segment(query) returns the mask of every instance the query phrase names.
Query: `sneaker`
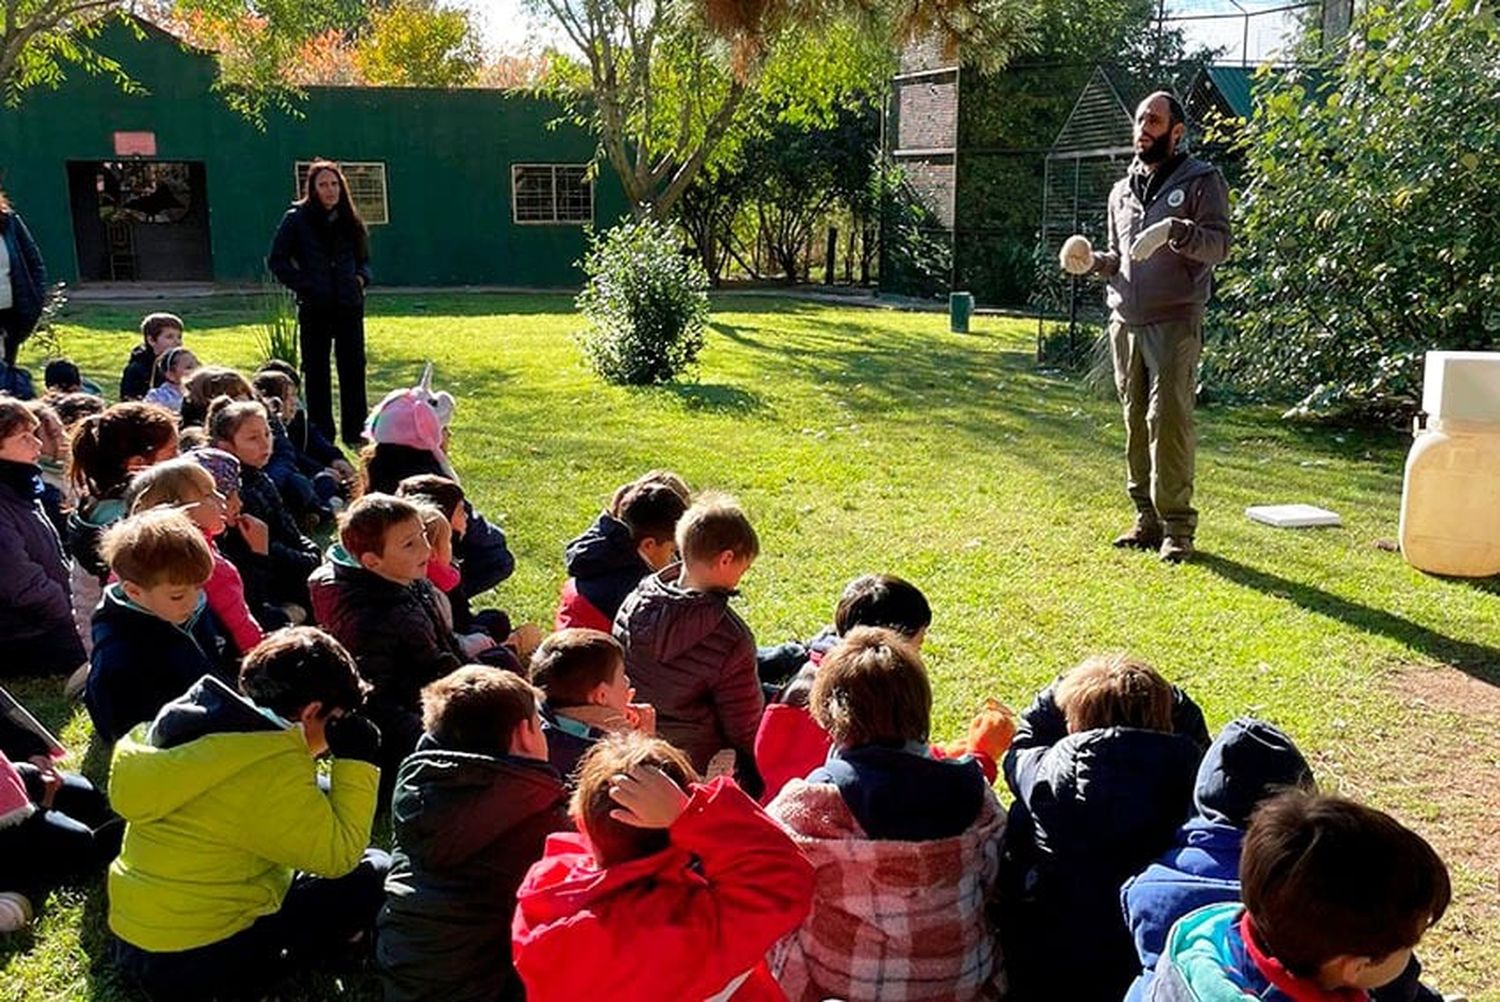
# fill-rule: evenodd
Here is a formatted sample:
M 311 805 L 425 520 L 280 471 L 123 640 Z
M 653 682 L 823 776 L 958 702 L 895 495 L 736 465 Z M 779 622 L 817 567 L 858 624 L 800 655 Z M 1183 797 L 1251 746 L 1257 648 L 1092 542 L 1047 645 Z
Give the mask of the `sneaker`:
M 1155 550 L 1162 546 L 1163 536 L 1161 525 L 1155 518 L 1143 514 L 1138 516 L 1132 528 L 1114 539 L 1112 545 L 1117 548 L 1128 548 L 1146 550 Z
M 31 923 L 34 914 L 32 905 L 26 897 L 16 892 L 0 892 L 0 933 L 16 932 L 25 928 Z
M 91 666 L 89 662 L 85 662 L 71 674 L 65 682 L 64 690 L 65 698 L 71 702 L 82 701 Z
M 1159 558 L 1165 563 L 1178 564 L 1188 561 L 1193 556 L 1194 550 L 1193 538 L 1189 536 L 1167 536 L 1160 545 Z

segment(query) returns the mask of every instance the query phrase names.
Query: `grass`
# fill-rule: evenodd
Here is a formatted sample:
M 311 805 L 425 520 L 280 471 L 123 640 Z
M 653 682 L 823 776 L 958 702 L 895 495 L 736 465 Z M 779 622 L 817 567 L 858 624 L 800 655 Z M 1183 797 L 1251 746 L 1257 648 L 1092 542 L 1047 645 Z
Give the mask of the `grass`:
M 1116 404 L 1032 365 L 1031 324 L 980 317 L 971 336 L 948 334 L 944 318 L 731 296 L 718 302 L 700 371 L 682 383 L 646 391 L 604 387 L 584 368 L 568 335 L 577 322 L 565 297 L 430 296 L 374 298 L 368 323 L 371 395 L 416 381 L 425 358 L 436 362 L 438 384 L 458 396 L 453 460 L 477 506 L 506 529 L 519 569 L 493 597 L 521 618 L 549 622 L 562 576 L 562 545 L 588 523 L 617 484 L 652 466 L 674 467 L 695 485 L 730 489 L 746 504 L 762 538 L 763 554 L 744 582 L 740 607 L 762 643 L 809 635 L 828 619 L 841 585 L 860 572 L 882 569 L 917 581 L 937 612 L 925 650 L 936 683 L 936 732 L 952 736 L 987 694 L 1021 707 L 1053 675 L 1092 652 L 1125 648 L 1149 659 L 1196 697 L 1215 726 L 1247 712 L 1281 724 L 1311 753 L 1325 788 L 1353 789 L 1428 834 L 1445 829 L 1446 807 L 1349 765 L 1377 734 L 1386 755 L 1414 755 L 1451 732 L 1425 733 L 1389 685 L 1400 667 L 1448 664 L 1492 684 L 1500 681 L 1500 629 L 1495 585 L 1425 577 L 1371 542 L 1395 536 L 1405 441 L 1391 434 L 1290 426 L 1261 408 L 1210 408 L 1199 412 L 1200 559 L 1180 568 L 1107 547 L 1131 514 L 1123 494 L 1122 428 Z M 33 931 L 0 948 L 0 998 L 121 999 L 100 958 L 103 893 L 63 895 Z M 1493 896 L 1495 847 L 1454 861 L 1457 917 L 1437 927 L 1421 949 L 1433 983 L 1476 999 L 1500 1000 L 1500 926 L 1463 919 L 1466 904 Z M 132 342 L 140 308 L 75 304 L 64 324 L 65 347 L 87 372 L 111 384 Z M 219 298 L 184 304 L 189 343 L 204 361 L 254 364 L 255 303 Z M 1268 530 L 1243 518 L 1246 504 L 1311 500 L 1341 513 L 1345 528 L 1302 532 Z M 17 687 L 79 749 L 88 744 L 87 716 L 62 704 L 51 682 Z M 371 977 L 309 983 L 304 998 L 378 998 Z

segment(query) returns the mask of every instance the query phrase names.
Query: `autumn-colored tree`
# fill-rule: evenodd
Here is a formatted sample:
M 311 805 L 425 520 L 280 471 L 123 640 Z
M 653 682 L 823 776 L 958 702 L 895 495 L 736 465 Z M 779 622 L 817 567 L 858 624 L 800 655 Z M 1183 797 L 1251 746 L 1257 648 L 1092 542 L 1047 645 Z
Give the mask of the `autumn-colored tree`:
M 483 61 L 483 49 L 470 13 L 462 8 L 443 6 L 432 0 L 395 0 L 387 5 L 371 11 L 367 30 L 361 34 L 354 53 L 354 60 L 366 82 L 373 85 L 459 87 L 473 83 Z

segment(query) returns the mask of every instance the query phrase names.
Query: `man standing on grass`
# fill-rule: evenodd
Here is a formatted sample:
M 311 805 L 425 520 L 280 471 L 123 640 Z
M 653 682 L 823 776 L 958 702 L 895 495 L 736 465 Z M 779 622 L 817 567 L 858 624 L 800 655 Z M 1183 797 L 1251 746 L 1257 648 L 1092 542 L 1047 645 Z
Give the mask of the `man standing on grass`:
M 1134 122 L 1135 157 L 1126 174 L 1113 188 L 1108 199 L 1108 250 L 1094 253 L 1082 239 L 1070 240 L 1062 255 L 1063 268 L 1074 274 L 1096 274 L 1108 281 L 1109 330 L 1116 385 L 1124 410 L 1128 474 L 1127 490 L 1138 511 L 1134 526 L 1115 540 L 1114 546 L 1158 550 L 1162 560 L 1176 564 L 1191 558 L 1198 512 L 1192 506 L 1195 455 L 1194 404 L 1205 307 L 1212 293 L 1212 269 L 1224 259 L 1231 243 L 1227 184 L 1218 169 L 1179 151 L 1186 129 L 1183 107 L 1174 96 L 1159 91 L 1140 102 Z

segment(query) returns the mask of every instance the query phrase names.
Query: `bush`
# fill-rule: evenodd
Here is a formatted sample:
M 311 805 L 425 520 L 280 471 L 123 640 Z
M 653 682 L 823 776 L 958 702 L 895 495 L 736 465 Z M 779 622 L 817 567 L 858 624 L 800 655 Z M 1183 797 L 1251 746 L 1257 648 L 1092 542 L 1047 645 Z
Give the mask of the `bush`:
M 1494 86 L 1500 75 L 1500 31 L 1492 13 L 1475 0 L 1409 0 L 1396 4 L 1367 6 L 1356 19 L 1346 50 L 1309 72 L 1291 73 L 1258 95 L 1256 113 L 1242 134 L 1249 183 L 1240 193 L 1231 266 L 1220 271 L 1229 331 L 1213 351 L 1237 385 L 1266 398 L 1300 401 L 1294 412 L 1409 411 L 1418 401 L 1424 353 L 1432 349 L 1491 350 L 1500 342 L 1500 231 L 1494 210 L 1500 199 L 1500 104 Z
M 627 221 L 594 238 L 582 266 L 589 280 L 575 303 L 590 325 L 577 338 L 590 365 L 608 382 L 630 385 L 648 385 L 668 382 L 692 364 L 704 343 L 704 328 L 710 312 L 707 294 L 709 279 L 699 259 L 681 254 L 678 241 L 671 227 L 653 220 Z
M 262 278 L 260 304 L 261 317 L 255 339 L 260 361 L 283 360 L 296 367 L 299 363 L 300 349 L 298 331 L 298 313 L 295 298 L 291 292 L 267 274 Z

